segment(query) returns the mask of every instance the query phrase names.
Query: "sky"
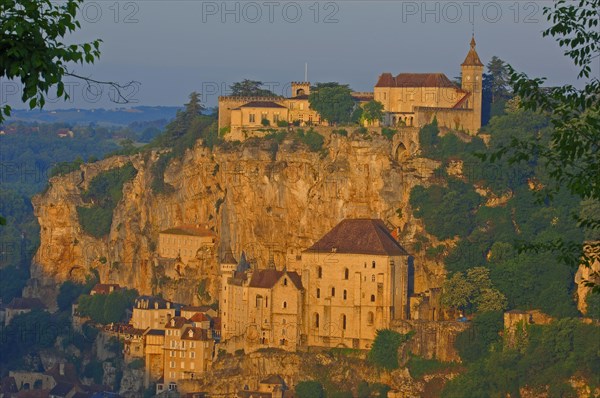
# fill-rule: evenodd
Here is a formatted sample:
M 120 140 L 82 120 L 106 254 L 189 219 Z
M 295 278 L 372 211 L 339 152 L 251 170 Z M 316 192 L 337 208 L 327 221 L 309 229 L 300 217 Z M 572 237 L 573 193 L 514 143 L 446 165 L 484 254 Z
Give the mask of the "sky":
M 290 1 L 201 1 L 147 0 L 141 1 L 85 0 L 80 10 L 81 30 L 67 38 L 72 43 L 102 39 L 100 59 L 91 66 L 73 66 L 72 72 L 96 79 L 123 83 L 139 81 L 123 92 L 130 102 L 124 106 L 151 105 L 179 106 L 185 103 L 190 92 L 199 91 L 206 106 L 216 106 L 218 95 L 227 95 L 229 85 L 246 78 L 265 82 L 277 94 L 289 95 L 289 82 L 304 80 L 305 64 L 308 64 L 308 79 L 311 83 L 333 81 L 348 84 L 356 91 L 372 91 L 379 75 L 384 72 L 441 72 L 452 78 L 459 75 L 460 65 L 466 56 L 474 26 L 478 54 L 486 65 L 494 54 L 532 77 L 547 77 L 549 84 L 576 84 L 577 70 L 552 38 L 543 38 L 541 33 L 548 25 L 541 9 L 551 2 L 515 1 Z M 45 108 L 113 108 L 123 106 L 112 102 L 113 93 L 105 87 L 102 91 L 88 92 L 81 81 L 67 79 L 72 99 L 65 102 L 50 98 Z M 4 81 L 1 88 L 1 101 L 22 109 L 17 83 Z

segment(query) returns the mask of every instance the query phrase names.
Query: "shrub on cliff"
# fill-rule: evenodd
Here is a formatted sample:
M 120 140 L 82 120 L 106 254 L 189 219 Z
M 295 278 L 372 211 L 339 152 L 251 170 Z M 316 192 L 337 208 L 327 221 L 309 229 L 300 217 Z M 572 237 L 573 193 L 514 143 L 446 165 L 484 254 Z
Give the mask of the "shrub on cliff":
M 412 333 L 402 334 L 389 329 L 382 329 L 377 330 L 376 337 L 372 347 L 368 354 L 368 360 L 375 365 L 383 368 L 389 370 L 397 369 L 399 367 L 397 354 L 398 350 L 401 345 L 412 337 Z
M 81 315 L 88 316 L 96 323 L 107 324 L 122 321 L 125 317 L 127 309 L 132 307 L 134 300 L 139 294 L 136 290 L 123 289 L 114 291 L 108 295 L 100 294 L 96 294 L 92 296 L 85 295 L 80 297 L 79 302 L 79 311 Z
M 110 169 L 99 174 L 93 178 L 87 190 L 81 195 L 84 202 L 88 203 L 88 206 L 78 206 L 77 211 L 80 225 L 85 232 L 97 238 L 103 237 L 109 233 L 112 222 L 113 211 L 123 196 L 123 188 L 124 184 L 134 178 L 137 173 L 137 171 L 130 162 L 121 167 Z
M 323 387 L 321 383 L 317 381 L 312 380 L 310 381 L 302 381 L 297 384 L 295 390 L 297 398 L 324 398 L 324 391 Z

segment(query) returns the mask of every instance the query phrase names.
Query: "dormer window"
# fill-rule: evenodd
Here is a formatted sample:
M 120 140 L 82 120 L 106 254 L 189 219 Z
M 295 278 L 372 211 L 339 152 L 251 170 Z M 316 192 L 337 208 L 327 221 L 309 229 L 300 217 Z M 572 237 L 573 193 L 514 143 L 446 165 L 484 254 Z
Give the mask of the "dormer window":
M 287 278 L 284 278 L 283 285 L 285 286 L 289 285 L 288 284 Z
M 190 329 L 189 332 L 189 337 L 193 337 L 193 330 Z

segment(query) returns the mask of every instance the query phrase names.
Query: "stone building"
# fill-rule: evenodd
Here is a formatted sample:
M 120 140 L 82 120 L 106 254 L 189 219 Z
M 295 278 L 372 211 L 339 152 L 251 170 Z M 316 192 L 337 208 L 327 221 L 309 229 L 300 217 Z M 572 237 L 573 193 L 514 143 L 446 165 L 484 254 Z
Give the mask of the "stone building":
M 473 134 L 477 133 L 481 125 L 482 89 L 483 65 L 476 51 L 474 38 L 472 38 L 469 51 L 464 61 L 461 65 L 462 79 L 461 88 L 452 82 L 442 73 L 402 73 L 394 76 L 390 73 L 381 74 L 374 88 L 374 98 L 383 104 L 385 113 L 384 124 L 392 126 L 413 126 L 420 127 L 429 123 L 436 117 L 439 125 L 459 130 L 465 130 Z
M 140 296 L 135 300 L 130 324 L 135 328 L 144 330 L 149 329 L 157 329 L 162 330 L 169 319 L 176 315 L 176 304 L 158 297 L 146 296 Z
M 476 134 L 481 126 L 483 65 L 477 53 L 475 40 L 472 38 L 469 52 L 461 65 L 462 81 L 460 87 L 449 79 L 442 73 L 401 73 L 395 76 L 390 73 L 382 73 L 375 84 L 373 92 L 353 93 L 353 97 L 359 105 L 374 99 L 383 104 L 384 110 L 383 125 L 397 127 L 402 126 L 421 127 L 429 123 L 436 117 L 439 125 Z M 327 125 L 316 111 L 312 110 L 309 103 L 310 82 L 291 82 L 291 97 L 241 97 L 225 96 L 219 97 L 219 129 L 229 129 L 224 138 L 231 140 L 244 140 L 254 128 L 253 135 L 257 135 L 256 130 L 268 126 L 277 126 L 278 121 L 296 122 L 302 125 Z
M 411 293 L 413 269 L 412 258 L 392 236 L 382 220 L 372 219 L 345 219 L 336 226 L 302 254 L 302 283 L 306 290 L 304 307 L 303 340 L 307 345 L 331 347 L 342 346 L 363 349 L 369 349 L 378 329 L 388 328 L 394 319 L 409 319 L 409 302 L 408 298 Z
M 221 305 L 222 335 L 222 340 L 237 340 L 236 349 L 243 348 L 246 352 L 254 351 L 260 348 L 275 347 L 291 351 L 295 351 L 300 341 L 300 323 L 302 318 L 303 304 L 303 289 L 301 279 L 298 273 L 285 270 L 268 269 L 254 270 L 243 265 L 235 270 L 222 288 L 220 301 Z
M 224 138 L 231 140 L 244 140 L 250 131 L 254 131 L 252 135 L 257 135 L 256 129 L 263 129 L 267 127 L 277 127 L 278 122 L 295 123 L 301 126 L 311 126 L 328 125 L 326 121 L 322 120 L 318 112 L 310 108 L 309 97 L 311 88 L 309 82 L 291 82 L 291 96 L 287 98 L 279 96 L 263 97 L 253 97 L 223 96 L 219 97 L 219 129 L 229 129 Z M 351 93 L 355 101 L 359 104 L 367 102 L 373 98 L 373 93 L 357 93 Z
M 222 328 L 222 339 L 229 344 L 228 349 L 243 349 L 247 352 L 266 347 L 275 347 L 293 351 L 300 346 L 348 347 L 367 349 L 374 340 L 377 329 L 388 328 L 393 320 L 408 319 L 410 315 L 409 297 L 413 289 L 413 259 L 392 236 L 382 220 L 366 219 L 345 219 L 303 253 L 297 271 L 277 270 L 273 267 L 266 269 L 253 269 L 247 264 L 240 263 L 232 272 L 230 265 L 226 266 L 230 276 L 222 286 L 220 297 Z
M 34 310 L 42 310 L 46 311 L 47 307 L 43 304 L 41 300 L 37 298 L 32 298 L 15 297 L 11 301 L 5 308 L 4 321 L 4 325 L 7 326 L 9 325 L 14 317 L 30 312 Z
M 209 327 L 203 327 L 193 320 L 177 316 L 170 319 L 165 326 L 163 381 L 163 387 L 173 390 L 179 380 L 194 379 L 199 374 L 208 370 L 211 366 L 214 352 L 214 341 Z
M 187 263 L 191 259 L 195 258 L 199 250 L 206 248 L 212 248 L 215 244 L 216 239 L 214 232 L 198 225 L 182 225 L 159 232 L 159 256 L 163 258 L 175 259 L 179 258 L 183 263 Z

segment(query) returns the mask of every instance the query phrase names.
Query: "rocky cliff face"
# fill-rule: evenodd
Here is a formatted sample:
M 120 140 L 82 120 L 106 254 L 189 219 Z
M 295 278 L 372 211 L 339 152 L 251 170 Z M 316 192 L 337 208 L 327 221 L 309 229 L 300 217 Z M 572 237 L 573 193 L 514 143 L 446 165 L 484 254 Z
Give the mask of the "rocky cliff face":
M 91 164 L 82 165 L 80 171 L 51 179 L 50 189 L 32 200 L 41 228 L 41 243 L 32 267 L 33 282 L 28 293 L 49 298 L 57 283 L 69 279 L 81 280 L 94 268 L 98 270 L 102 283 L 116 283 L 137 289 L 141 294 L 162 293 L 167 298 L 186 303 L 198 303 L 197 287 L 199 278 L 215 274 L 219 249 L 208 251 L 183 269 L 169 270 L 157 260 L 158 232 L 181 223 L 198 223 L 206 225 L 217 233 L 221 250 L 229 245 L 237 256 L 242 251 L 263 266 L 272 255 L 277 266 L 293 268 L 298 254 L 345 217 L 376 217 L 384 219 L 391 228 L 400 228 L 401 243 L 410 251 L 413 238 L 422 232 L 421 224 L 413 218 L 408 202 L 410 189 L 417 184 L 425 184 L 437 166 L 437 162 L 409 155 L 406 148 L 415 153 L 416 131 L 397 135 L 392 142 L 380 136 L 350 137 L 331 136 L 326 142 L 326 152 L 310 152 L 290 140 L 279 144 L 267 141 L 251 141 L 211 151 L 198 143 L 181 158 L 173 160 L 166 170 L 164 180 L 175 189 L 168 195 L 153 193 L 151 167 L 158 158 L 158 153 L 114 157 Z M 139 173 L 123 187 L 123 198 L 115 209 L 109 235 L 101 239 L 87 235 L 80 226 L 76 209 L 82 202 L 81 194 L 98 173 L 124 165 L 130 161 Z M 443 271 L 441 264 L 425 261 L 418 252 L 416 258 L 415 290 L 420 291 L 442 284 Z

